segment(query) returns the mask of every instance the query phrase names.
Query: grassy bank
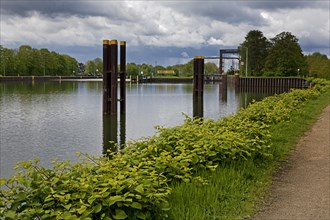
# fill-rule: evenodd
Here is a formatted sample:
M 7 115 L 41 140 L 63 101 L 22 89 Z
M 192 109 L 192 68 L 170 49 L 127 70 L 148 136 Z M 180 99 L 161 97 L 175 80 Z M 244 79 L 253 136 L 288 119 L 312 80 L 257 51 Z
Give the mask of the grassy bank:
M 172 184 L 173 190 L 169 200 L 172 207 L 170 213 L 171 219 L 185 219 L 189 220 L 210 219 L 243 219 L 252 215 L 261 203 L 268 190 L 272 180 L 272 176 L 279 166 L 280 163 L 287 158 L 299 139 L 313 124 L 318 118 L 321 112 L 326 106 L 330 104 L 330 92 L 328 91 L 316 99 L 308 101 L 302 108 L 292 114 L 289 121 L 284 121 L 270 127 L 271 140 L 272 146 L 272 158 L 265 160 L 250 160 L 237 162 L 223 163 L 217 168 L 215 172 L 205 171 L 198 173 L 209 181 L 209 184 L 205 185 L 190 183 L 176 183 Z

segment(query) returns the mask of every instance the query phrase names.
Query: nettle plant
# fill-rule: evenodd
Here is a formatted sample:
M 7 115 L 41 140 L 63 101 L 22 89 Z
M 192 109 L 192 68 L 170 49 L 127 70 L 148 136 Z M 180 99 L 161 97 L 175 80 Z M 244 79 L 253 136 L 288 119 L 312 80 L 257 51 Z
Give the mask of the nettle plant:
M 182 125 L 171 128 L 158 127 L 156 135 L 142 140 L 130 142 L 123 150 L 99 157 L 95 157 L 85 154 L 81 154 L 81 163 L 72 164 L 68 161 L 54 162 L 52 169 L 47 169 L 41 166 L 38 160 L 22 162 L 17 165 L 17 173 L 8 180 L 1 178 L 0 201 L 0 219 L 163 219 L 167 217 L 166 212 L 170 207 L 168 200 L 171 190 L 169 186 L 173 181 L 196 182 L 207 184 L 207 180 L 197 175 L 199 170 L 214 170 L 222 162 L 262 159 L 272 157 L 271 138 L 269 127 L 282 121 L 290 120 L 292 113 L 298 110 L 306 101 L 316 98 L 323 90 L 318 87 L 314 87 L 306 90 L 294 90 L 289 93 L 281 94 L 266 98 L 262 101 L 252 103 L 245 109 L 241 109 L 237 114 L 222 118 L 216 121 L 209 119 L 192 119 L 186 116 L 186 120 Z

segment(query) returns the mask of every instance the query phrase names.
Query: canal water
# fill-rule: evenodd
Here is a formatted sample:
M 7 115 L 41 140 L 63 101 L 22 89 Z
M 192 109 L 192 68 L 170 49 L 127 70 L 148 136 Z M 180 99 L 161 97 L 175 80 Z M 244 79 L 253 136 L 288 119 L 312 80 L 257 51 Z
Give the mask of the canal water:
M 18 161 L 40 158 L 43 166 L 50 166 L 51 160 L 69 160 L 73 162 L 79 161 L 76 151 L 101 156 L 107 131 L 103 122 L 102 111 L 102 81 L 57 81 L 55 82 L 16 82 L 0 83 L 0 177 L 8 178 L 14 172 L 13 168 Z M 159 125 L 168 127 L 181 124 L 185 118 L 183 114 L 192 117 L 193 109 L 192 84 L 128 84 L 126 90 L 127 92 L 125 126 L 121 133 L 127 141 L 135 140 L 155 134 L 154 126 Z M 254 99 L 258 101 L 268 94 L 236 92 L 234 88 L 229 85 L 227 91 L 227 96 L 223 97 L 219 92 L 219 84 L 206 84 L 204 94 L 204 117 L 215 119 L 234 113 L 240 108 L 245 106 Z M 118 128 L 118 135 L 121 134 Z

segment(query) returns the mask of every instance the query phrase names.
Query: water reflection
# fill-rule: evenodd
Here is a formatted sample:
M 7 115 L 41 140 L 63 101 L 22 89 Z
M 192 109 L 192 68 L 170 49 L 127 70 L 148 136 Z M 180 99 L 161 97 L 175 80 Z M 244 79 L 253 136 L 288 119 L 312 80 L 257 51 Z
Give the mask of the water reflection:
M 219 84 L 204 84 L 204 99 L 199 101 L 200 105 L 194 109 L 193 105 L 192 84 L 135 84 L 127 85 L 126 115 L 118 115 L 117 120 L 102 116 L 102 81 L 59 81 L 55 82 L 16 82 L 0 83 L 0 177 L 7 177 L 13 172 L 12 168 L 18 161 L 29 160 L 39 156 L 43 165 L 47 165 L 55 158 L 75 162 L 79 161 L 76 154 L 77 151 L 94 155 L 99 155 L 108 149 L 118 149 L 115 145 L 108 141 L 113 141 L 122 147 L 126 140 L 136 140 L 143 137 L 147 137 L 155 134 L 154 126 L 158 125 L 168 127 L 182 124 L 185 118 L 182 114 L 190 116 L 197 115 L 215 119 L 234 113 L 241 107 L 246 107 L 252 99 L 259 100 L 270 94 L 239 91 L 241 92 L 236 92 L 234 87 L 229 84 L 225 93 L 219 92 Z
M 226 85 L 225 87 L 222 83 L 220 86 L 221 88 L 220 93 L 221 101 L 223 102 L 227 102 L 227 91 L 228 89 Z
M 109 151 L 112 152 L 121 149 L 125 146 L 126 140 L 126 115 L 127 114 L 123 113 L 119 115 L 119 124 L 118 121 L 118 116 L 116 115 L 103 115 L 103 154 L 105 154 Z
M 105 154 L 109 151 L 116 151 L 118 147 L 117 145 L 118 139 L 118 126 L 117 115 L 103 115 L 103 154 Z
M 196 118 L 196 117 L 201 118 L 204 116 L 204 107 L 203 96 L 194 96 L 193 99 L 193 117 Z

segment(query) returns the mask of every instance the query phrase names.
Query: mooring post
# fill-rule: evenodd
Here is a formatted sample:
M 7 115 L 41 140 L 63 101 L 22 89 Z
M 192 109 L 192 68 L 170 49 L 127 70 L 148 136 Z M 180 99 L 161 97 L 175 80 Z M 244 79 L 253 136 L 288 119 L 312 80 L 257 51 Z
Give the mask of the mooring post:
M 110 79 L 111 81 L 110 74 L 110 61 L 109 63 L 110 51 L 109 40 L 103 40 L 103 114 L 109 114 L 110 112 Z
M 110 85 L 111 83 L 110 92 L 111 90 L 110 95 L 111 95 L 110 100 L 110 113 L 113 114 L 117 114 L 117 103 L 118 99 L 117 90 L 117 86 L 118 66 L 118 45 L 117 40 L 111 40 L 110 43 L 110 55 L 111 53 L 110 60 L 110 74 L 111 78 Z
M 227 101 L 227 74 L 222 74 L 221 87 L 221 93 L 222 101 Z
M 194 74 L 194 78 L 193 97 L 193 117 L 203 117 L 203 99 L 204 79 L 204 57 L 202 56 L 195 56 L 194 59 L 194 70 L 193 68 Z
M 124 147 L 126 140 L 126 42 L 121 40 L 120 45 L 120 147 Z
M 126 43 L 125 41 L 121 41 L 120 44 L 120 113 L 122 114 L 126 112 Z
M 119 145 L 121 149 L 125 147 L 126 139 L 126 113 L 121 113 L 120 116 L 119 125 L 120 123 L 120 143 Z
M 117 150 L 118 146 L 118 124 L 117 115 L 103 115 L 103 154 L 107 154 L 106 155 L 110 152 L 113 152 Z
M 219 74 L 222 75 L 223 71 L 223 52 L 221 49 L 220 51 L 219 54 L 220 52 L 219 59 Z
M 235 74 L 235 87 L 236 91 L 239 91 L 240 82 L 240 78 L 239 74 Z

